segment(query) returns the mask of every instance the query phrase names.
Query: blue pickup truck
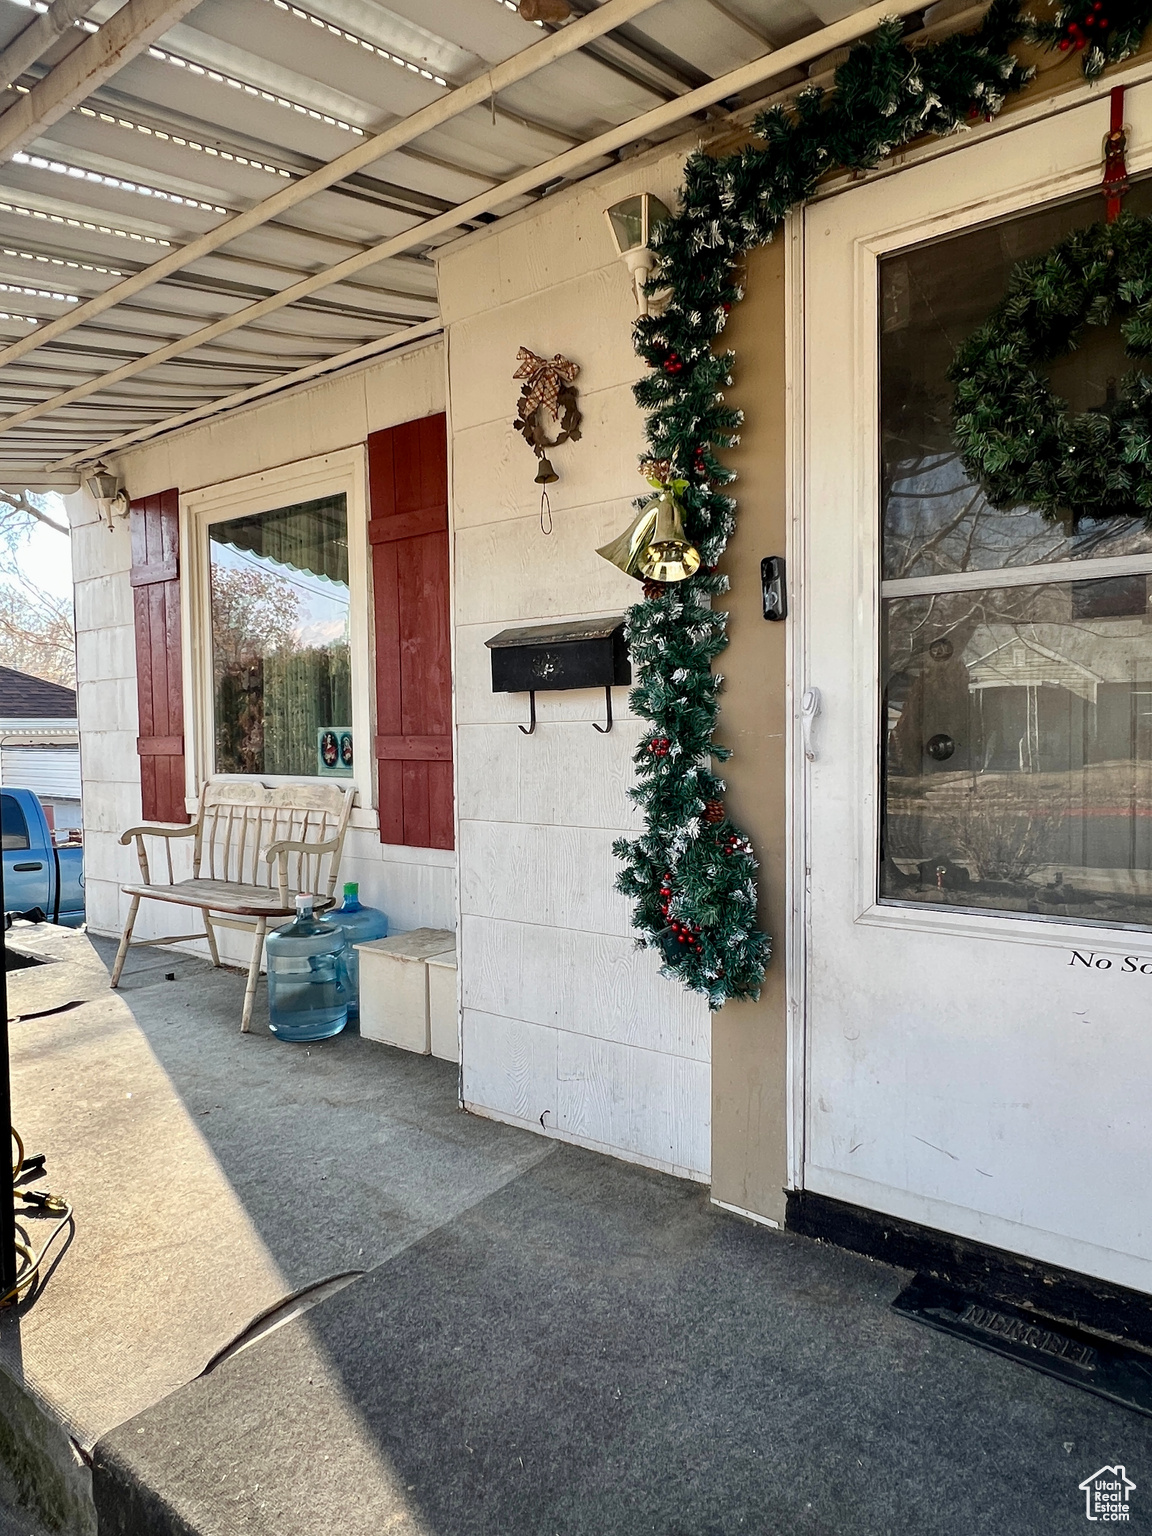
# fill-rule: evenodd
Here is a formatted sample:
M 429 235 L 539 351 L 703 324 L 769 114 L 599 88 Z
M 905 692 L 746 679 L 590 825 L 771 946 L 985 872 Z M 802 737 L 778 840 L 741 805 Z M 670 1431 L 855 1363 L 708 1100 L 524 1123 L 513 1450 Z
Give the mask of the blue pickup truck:
M 57 845 L 38 797 L 30 790 L 11 788 L 0 791 L 0 839 L 3 863 L 3 902 L 5 917 L 23 916 L 35 921 L 47 920 L 69 927 L 80 927 L 84 921 L 83 847 L 72 842 Z

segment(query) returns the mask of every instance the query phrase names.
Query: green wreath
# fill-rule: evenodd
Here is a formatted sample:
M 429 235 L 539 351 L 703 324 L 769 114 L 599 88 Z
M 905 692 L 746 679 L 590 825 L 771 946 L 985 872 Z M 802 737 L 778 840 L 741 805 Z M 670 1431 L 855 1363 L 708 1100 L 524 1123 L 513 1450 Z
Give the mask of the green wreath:
M 965 467 L 981 484 L 993 508 L 1032 504 L 1050 518 L 1143 514 L 1152 523 L 1152 374 L 1135 369 L 1124 378 L 1117 398 L 1100 407 L 1074 415 L 1050 387 L 1044 368 L 1076 347 L 1085 326 L 1105 326 L 1118 319 L 1128 355 L 1136 360 L 1152 355 L 1152 220 L 1123 214 L 1112 224 L 1100 223 L 1070 235 L 1043 256 L 1020 263 L 1011 274 L 1007 294 L 989 318 L 958 350 L 949 375 L 954 386 L 953 435 Z

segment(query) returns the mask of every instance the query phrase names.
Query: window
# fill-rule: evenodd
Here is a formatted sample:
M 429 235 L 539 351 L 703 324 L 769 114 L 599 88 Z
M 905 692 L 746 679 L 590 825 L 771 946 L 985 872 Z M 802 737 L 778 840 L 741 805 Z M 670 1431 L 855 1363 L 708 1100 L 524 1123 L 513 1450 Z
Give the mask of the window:
M 12 795 L 0 795 L 0 841 L 3 851 L 22 851 L 31 848 L 26 819 L 18 801 Z
M 348 523 L 346 495 L 338 494 L 208 525 L 215 771 L 234 774 L 352 776 L 354 769 Z
M 1030 506 L 993 511 L 960 465 L 950 438 L 948 367 L 956 347 L 998 302 L 1013 264 L 1100 217 L 1099 195 L 1092 195 L 884 258 L 880 271 L 882 443 L 882 804 L 879 891 L 880 900 L 1152 927 L 1152 532 L 1141 517 L 1122 515 L 1072 524 L 1046 521 Z M 1079 349 L 1051 368 L 1052 383 L 1075 411 L 1105 407 L 1117 380 L 1133 367 L 1116 330 L 1087 329 Z M 1152 212 L 1152 185 L 1146 181 L 1131 191 L 1134 212 Z

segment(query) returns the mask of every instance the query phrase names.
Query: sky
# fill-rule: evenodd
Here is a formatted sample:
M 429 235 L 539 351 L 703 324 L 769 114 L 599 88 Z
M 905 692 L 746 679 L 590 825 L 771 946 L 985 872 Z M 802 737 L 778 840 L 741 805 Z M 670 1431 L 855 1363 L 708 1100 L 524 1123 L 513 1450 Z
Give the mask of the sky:
M 69 539 L 42 524 L 38 524 L 29 538 L 18 551 L 18 564 L 25 578 L 33 587 L 63 598 L 72 598 L 72 578 Z M 49 500 L 48 513 L 57 520 L 66 524 L 67 517 L 60 497 L 52 496 Z

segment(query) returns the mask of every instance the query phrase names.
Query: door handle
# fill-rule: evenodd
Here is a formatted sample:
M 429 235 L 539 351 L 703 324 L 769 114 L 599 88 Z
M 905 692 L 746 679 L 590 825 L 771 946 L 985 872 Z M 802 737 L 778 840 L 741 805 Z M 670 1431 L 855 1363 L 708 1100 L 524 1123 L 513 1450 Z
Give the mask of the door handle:
M 13 872 L 30 872 L 43 870 L 44 866 L 42 862 L 23 862 L 12 865 Z
M 817 754 L 812 745 L 812 738 L 814 722 L 821 709 L 821 696 L 819 688 L 809 687 L 803 691 L 801 702 L 801 719 L 805 759 L 811 762 L 816 760 Z

